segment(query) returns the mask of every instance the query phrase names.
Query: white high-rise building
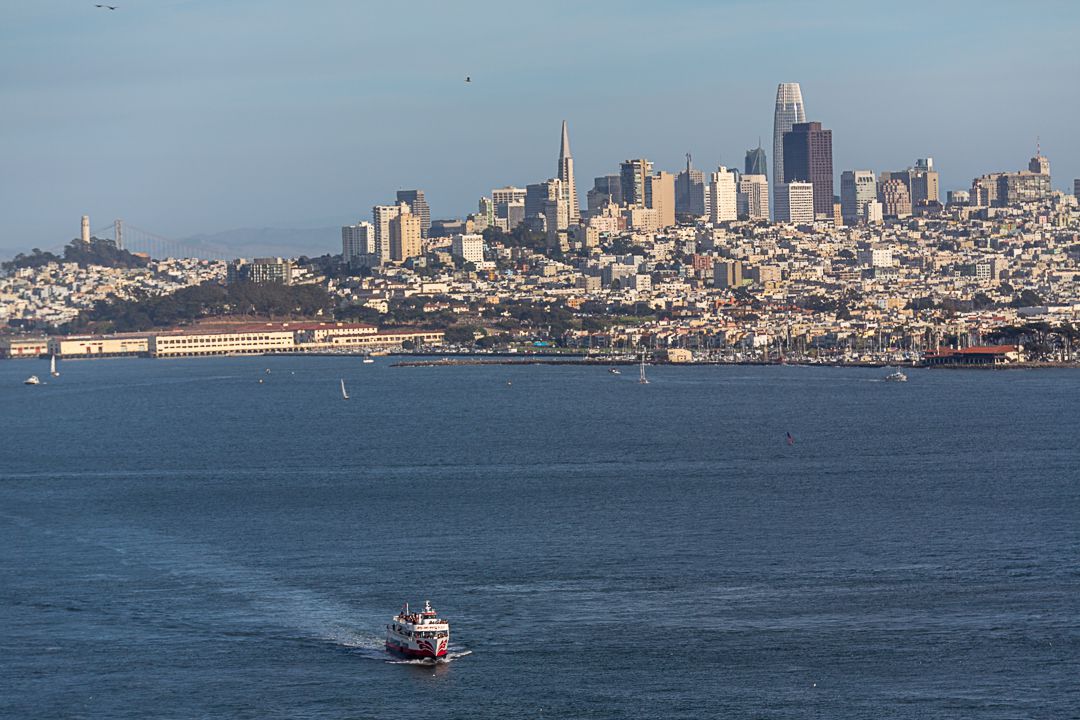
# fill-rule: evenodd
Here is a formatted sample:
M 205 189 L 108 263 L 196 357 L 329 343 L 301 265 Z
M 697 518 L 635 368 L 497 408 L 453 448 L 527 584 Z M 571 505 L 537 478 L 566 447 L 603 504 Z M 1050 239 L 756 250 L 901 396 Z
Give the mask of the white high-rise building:
M 766 175 L 742 175 L 739 182 L 737 209 L 739 215 L 744 216 L 751 220 L 769 220 L 769 187 Z
M 344 262 L 351 264 L 370 264 L 375 252 L 374 226 L 367 222 L 358 222 L 356 225 L 342 226 L 342 254 Z
M 710 194 L 710 222 L 715 223 L 737 220 L 737 194 L 735 180 L 735 174 L 722 165 L 716 172 L 711 174 L 709 190 Z
M 793 124 L 806 122 L 806 115 L 799 83 L 781 83 L 777 90 L 774 113 L 773 168 L 774 206 L 778 213 L 780 204 L 777 193 L 784 182 L 784 162 L 783 135 L 792 129 Z
M 379 265 L 388 263 L 391 258 L 390 240 L 391 236 L 390 225 L 391 221 L 403 212 L 409 212 L 409 207 L 407 203 L 400 203 L 395 205 L 382 205 L 373 207 L 374 240 L 375 244 L 374 254 Z
M 777 221 L 794 224 L 805 223 L 813 223 L 815 219 L 813 191 L 813 183 L 803 182 L 793 182 L 774 186 L 776 195 L 775 216 Z

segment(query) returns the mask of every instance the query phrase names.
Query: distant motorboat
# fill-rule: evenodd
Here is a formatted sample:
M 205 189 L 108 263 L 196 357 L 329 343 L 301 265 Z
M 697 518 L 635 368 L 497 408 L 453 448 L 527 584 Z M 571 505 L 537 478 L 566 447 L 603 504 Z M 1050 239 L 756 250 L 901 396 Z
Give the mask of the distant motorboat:
M 362 360 L 363 365 L 364 364 L 371 364 L 375 362 L 373 358 L 369 356 L 365 356 Z
M 344 400 L 348 400 L 349 396 L 347 392 L 345 384 L 343 378 L 340 381 L 341 388 L 341 392 Z
M 37 375 L 32 375 L 24 381 L 24 385 L 37 385 L 42 384 L 40 380 Z
M 622 373 L 621 372 L 618 368 L 612 367 L 608 370 L 610 374 L 616 375 L 620 375 Z
M 898 368 L 896 371 L 885 376 L 884 379 L 885 382 L 908 382 L 908 376 L 900 370 Z
M 59 377 L 60 374 L 57 370 L 56 358 L 55 354 L 51 355 L 50 370 L 50 375 L 53 377 Z

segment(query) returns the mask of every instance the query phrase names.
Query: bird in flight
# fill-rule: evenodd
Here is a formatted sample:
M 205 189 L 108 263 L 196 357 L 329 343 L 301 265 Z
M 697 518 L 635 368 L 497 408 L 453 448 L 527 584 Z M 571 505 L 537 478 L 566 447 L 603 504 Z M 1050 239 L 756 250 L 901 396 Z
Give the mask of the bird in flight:
M 116 10 L 118 6 L 112 6 L 101 4 L 96 4 L 95 6 L 96 8 L 112 10 Z

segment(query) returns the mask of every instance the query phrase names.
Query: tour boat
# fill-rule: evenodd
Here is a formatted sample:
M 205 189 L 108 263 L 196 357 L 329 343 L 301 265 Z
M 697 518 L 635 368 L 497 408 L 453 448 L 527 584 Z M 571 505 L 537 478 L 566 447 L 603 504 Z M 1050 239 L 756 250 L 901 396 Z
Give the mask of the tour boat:
M 29 385 L 37 385 L 42 384 L 40 380 L 37 375 L 32 375 L 24 381 L 24 384 Z
M 429 601 L 425 601 L 424 608 L 421 612 L 410 612 L 407 602 L 387 627 L 386 646 L 387 652 L 407 658 L 435 661 L 446 656 L 449 640 L 449 624 L 444 620 L 438 618 L 437 614 L 431 607 Z
M 896 371 L 885 376 L 884 381 L 889 382 L 906 382 L 908 379 L 907 375 L 900 370 L 898 368 Z

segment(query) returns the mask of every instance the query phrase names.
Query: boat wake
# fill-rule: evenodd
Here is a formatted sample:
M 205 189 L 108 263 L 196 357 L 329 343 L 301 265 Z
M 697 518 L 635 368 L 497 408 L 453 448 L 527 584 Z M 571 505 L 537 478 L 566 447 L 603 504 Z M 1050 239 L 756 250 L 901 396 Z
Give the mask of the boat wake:
M 388 664 L 421 666 L 426 667 L 444 665 L 448 664 L 458 659 L 472 654 L 472 650 L 465 650 L 458 652 L 450 652 L 446 656 L 435 659 L 397 659 L 389 657 L 384 651 L 381 659 Z

